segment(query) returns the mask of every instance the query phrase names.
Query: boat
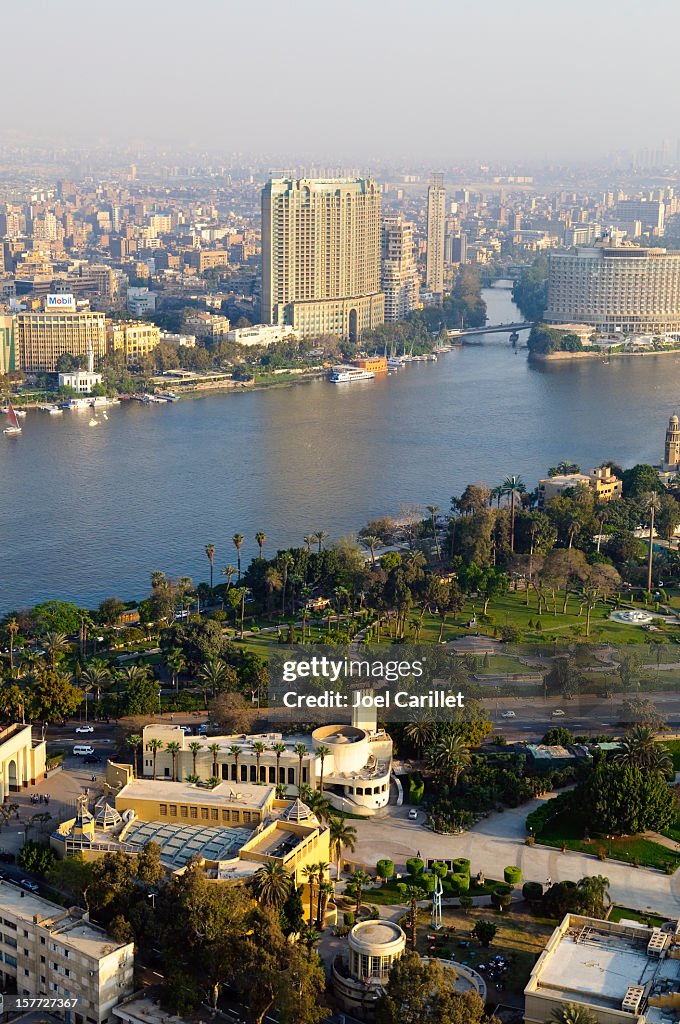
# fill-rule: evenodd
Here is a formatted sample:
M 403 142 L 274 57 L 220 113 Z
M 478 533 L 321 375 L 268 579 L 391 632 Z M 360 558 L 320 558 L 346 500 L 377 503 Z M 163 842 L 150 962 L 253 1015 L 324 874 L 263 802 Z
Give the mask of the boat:
M 92 400 L 88 398 L 72 398 L 63 404 L 63 408 L 70 410 L 78 411 L 87 409 L 91 407 Z
M 88 424 L 90 426 L 94 426 L 99 425 L 99 421 L 97 420 L 95 416 L 92 416 Z
M 404 364 L 404 358 L 397 356 L 390 355 L 392 356 L 387 357 L 387 364 L 388 370 L 398 369 L 402 368 Z
M 352 366 L 342 365 L 333 368 L 328 378 L 331 383 L 345 383 L 373 379 L 375 374 L 371 371 Z
M 17 417 L 24 418 L 27 416 L 27 411 L 22 409 L 18 409 L 14 411 Z
M 7 409 L 7 415 L 8 425 L 4 428 L 3 433 L 8 434 L 20 434 L 22 430 L 15 411 L 10 402 Z
M 91 407 L 95 408 L 106 407 L 119 404 L 119 400 L 116 398 L 111 398 L 107 396 L 97 396 L 88 400 Z
M 160 393 L 160 397 L 164 399 L 169 402 L 175 402 L 180 400 L 180 396 L 172 392 L 164 392 Z
M 430 362 L 437 362 L 437 356 L 434 352 L 427 355 L 427 361 Z
M 51 415 L 63 414 L 63 409 L 56 405 L 42 405 L 38 407 L 41 411 L 45 412 Z

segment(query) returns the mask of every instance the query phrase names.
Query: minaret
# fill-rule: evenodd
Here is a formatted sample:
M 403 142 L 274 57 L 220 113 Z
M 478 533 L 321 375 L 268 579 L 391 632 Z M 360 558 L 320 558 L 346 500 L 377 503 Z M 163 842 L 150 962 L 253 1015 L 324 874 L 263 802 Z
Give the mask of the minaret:
M 91 375 L 94 371 L 94 358 L 92 341 L 91 338 L 88 342 L 88 371 Z
M 680 464 L 680 426 L 678 416 L 675 415 L 670 418 L 666 433 L 665 442 L 664 459 L 663 470 L 670 470 L 677 469 Z

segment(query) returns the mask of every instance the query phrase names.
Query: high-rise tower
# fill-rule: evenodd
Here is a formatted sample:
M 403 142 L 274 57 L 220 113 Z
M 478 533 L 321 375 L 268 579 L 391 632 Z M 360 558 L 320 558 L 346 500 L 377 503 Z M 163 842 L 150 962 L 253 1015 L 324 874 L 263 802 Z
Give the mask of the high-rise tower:
M 375 180 L 360 178 L 315 179 L 271 179 L 264 187 L 262 195 L 262 275 L 261 316 L 264 323 L 288 325 L 304 336 L 332 334 L 355 340 L 384 322 L 384 296 L 381 290 L 381 195 Z
M 419 296 L 419 283 L 416 263 L 414 258 L 413 225 L 400 217 L 394 216 L 384 218 L 382 229 L 382 287 L 385 297 L 385 322 L 392 322 L 402 319 L 418 306 Z
M 426 287 L 431 292 L 438 295 L 443 295 L 444 287 L 444 252 L 446 192 L 443 183 L 443 175 L 438 173 L 432 173 L 428 190 Z

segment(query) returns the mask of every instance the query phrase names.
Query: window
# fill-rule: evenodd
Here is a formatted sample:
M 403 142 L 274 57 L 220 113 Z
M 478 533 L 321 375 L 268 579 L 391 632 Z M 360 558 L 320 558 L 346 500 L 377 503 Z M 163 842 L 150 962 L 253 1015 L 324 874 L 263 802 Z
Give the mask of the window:
M 188 808 L 186 805 L 182 805 L 181 807 L 180 805 L 180 815 L 183 819 L 188 817 Z
M 201 810 L 201 819 L 204 820 L 208 820 L 209 815 L 207 807 L 202 807 Z
M 211 820 L 217 821 L 219 818 L 219 810 L 216 808 L 212 808 L 211 811 Z
M 171 804 L 169 807 L 169 814 L 176 817 L 177 815 L 177 805 Z
M 198 815 L 198 809 L 195 807 L 191 807 L 190 810 L 190 816 L 192 819 L 196 819 Z
M 159 811 L 161 816 L 167 816 L 167 805 L 163 803 L 162 802 L 159 806 Z

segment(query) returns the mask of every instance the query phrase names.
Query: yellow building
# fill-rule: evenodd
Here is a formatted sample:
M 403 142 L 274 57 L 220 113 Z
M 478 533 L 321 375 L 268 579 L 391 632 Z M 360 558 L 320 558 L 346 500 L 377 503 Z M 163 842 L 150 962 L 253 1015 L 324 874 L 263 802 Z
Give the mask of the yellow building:
M 115 321 L 117 322 L 108 321 L 106 329 L 107 348 L 109 352 L 123 351 L 124 355 L 126 366 L 137 366 L 142 359 L 156 348 L 160 341 L 160 328 L 151 323 L 137 321 L 133 322 Z
M 384 322 L 384 295 L 381 289 L 381 193 L 376 181 L 362 178 L 300 179 L 281 178 L 269 180 L 262 193 L 262 279 L 261 316 L 264 323 L 291 326 L 303 336 L 338 335 L 355 340 Z
M 383 355 L 376 355 L 374 356 L 362 357 L 352 360 L 353 364 L 360 368 L 376 373 L 380 373 L 387 372 L 387 358 Z
M 117 794 L 115 801 L 116 810 L 120 813 L 131 810 L 144 821 L 159 820 L 206 825 L 244 825 L 253 828 L 261 823 L 269 814 L 275 798 L 275 786 L 240 784 L 236 787 L 222 782 L 210 790 L 186 783 L 134 779 Z
M 32 729 L 31 725 L 11 724 L 0 731 L 0 801 L 13 792 L 16 792 L 45 778 L 46 766 L 46 743 L 41 740 L 34 741 L 32 737 Z
M 73 356 L 87 356 L 90 345 L 95 360 L 106 355 L 106 339 L 105 316 L 101 312 L 58 310 L 22 312 L 16 316 L 18 359 L 21 369 L 28 373 L 41 372 L 55 372 L 57 361 L 61 355 L 67 353 Z

